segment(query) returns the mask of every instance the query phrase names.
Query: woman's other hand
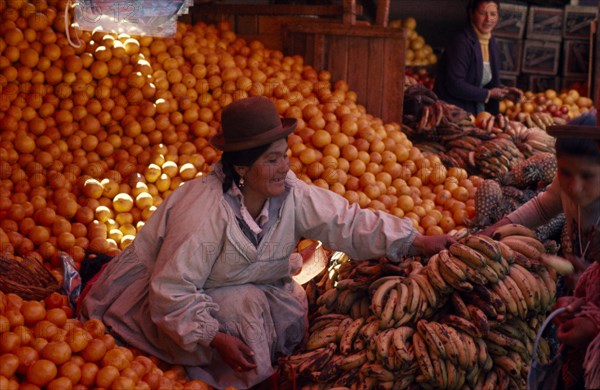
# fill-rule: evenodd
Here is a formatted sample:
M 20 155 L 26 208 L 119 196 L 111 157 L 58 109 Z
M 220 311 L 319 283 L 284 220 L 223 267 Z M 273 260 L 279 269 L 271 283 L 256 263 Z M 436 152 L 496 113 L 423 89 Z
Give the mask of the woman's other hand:
M 517 103 L 521 100 L 523 96 L 523 92 L 519 89 L 515 87 L 506 87 L 505 90 L 506 91 L 505 98 L 510 100 L 515 103 Z
M 575 317 L 568 320 L 559 326 L 557 332 L 557 337 L 560 342 L 566 345 L 579 349 L 585 349 L 598 333 L 598 327 L 593 320 L 585 316 L 578 317 Z
M 224 361 L 234 370 L 240 372 L 248 371 L 256 368 L 252 358 L 254 354 L 252 350 L 242 341 L 238 338 L 221 332 L 218 332 L 210 345 L 217 350 Z
M 452 243 L 457 242 L 454 238 L 449 235 L 440 235 L 430 236 L 418 235 L 413 242 L 411 253 L 417 255 L 421 255 L 429 257 L 439 252 L 444 249 L 448 248 Z
M 581 298 L 576 297 L 572 296 L 563 296 L 558 298 L 556 302 L 553 306 L 553 311 L 566 306 L 567 310 L 555 317 L 553 321 L 555 324 L 560 325 L 565 322 L 572 318 L 573 318 L 574 314 L 578 312 L 580 307 L 585 301 Z

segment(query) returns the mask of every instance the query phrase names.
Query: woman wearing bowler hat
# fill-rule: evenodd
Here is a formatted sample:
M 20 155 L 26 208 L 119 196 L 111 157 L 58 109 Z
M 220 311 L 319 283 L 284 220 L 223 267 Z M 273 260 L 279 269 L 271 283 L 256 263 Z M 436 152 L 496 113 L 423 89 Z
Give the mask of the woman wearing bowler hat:
M 81 319 L 100 318 L 115 337 L 127 344 L 170 363 L 184 365 L 190 378 L 202 380 L 216 388 L 250 388 L 269 378 L 274 372 L 274 363 L 278 357 L 292 354 L 305 338 L 307 329 L 307 303 L 305 291 L 291 277 L 302 266 L 293 253 L 301 237 L 321 240 L 327 247 L 345 252 L 354 259 L 385 257 L 397 262 L 407 255 L 432 255 L 453 241 L 447 236 L 428 237 L 417 234 L 409 219 L 401 219 L 386 213 L 362 209 L 334 193 L 298 180 L 289 168 L 287 136 L 296 128 L 296 119 L 280 119 L 275 106 L 266 97 L 252 97 L 233 102 L 222 111 L 222 132 L 211 138 L 211 145 L 223 151 L 221 162 L 214 165 L 212 174 L 187 182 L 166 198 L 141 230 L 131 245 L 109 262 L 82 298 L 79 306 Z

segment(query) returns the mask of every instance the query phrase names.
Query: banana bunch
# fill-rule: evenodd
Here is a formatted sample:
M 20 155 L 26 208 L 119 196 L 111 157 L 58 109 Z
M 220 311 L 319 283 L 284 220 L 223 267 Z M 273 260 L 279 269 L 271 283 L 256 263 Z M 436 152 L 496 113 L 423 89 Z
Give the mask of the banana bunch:
M 553 304 L 556 292 L 556 271 L 541 260 L 546 250 L 533 231 L 521 225 L 509 224 L 497 229 L 490 237 L 470 234 L 462 237 L 448 248 L 430 257 L 425 264 L 415 260 L 409 261 L 402 267 L 383 260 L 358 262 L 338 259 L 318 283 L 325 287 L 317 298 L 319 306 L 310 318 L 309 335 L 304 353 L 290 357 L 289 363 L 295 370 L 299 384 L 309 388 L 403 389 L 416 387 L 438 389 L 486 388 L 491 389 L 524 388 L 532 354 L 535 335 Z M 542 362 L 549 361 L 551 355 L 548 343 L 542 340 L 537 352 Z
M 481 338 L 475 338 L 447 323 L 432 321 L 422 320 L 417 323 L 417 331 L 413 336 L 413 348 L 420 370 L 415 380 L 422 388 L 453 389 L 461 389 L 464 385 L 473 386 L 481 373 L 490 369 L 493 363 Z
M 523 124 L 529 128 L 538 128 L 545 131 L 547 127 L 557 124 L 554 117 L 550 114 L 545 112 L 537 112 L 531 113 L 519 112 L 514 119 Z M 558 121 L 561 120 L 557 117 Z
M 537 127 L 529 127 L 517 121 L 510 121 L 509 125 L 505 132 L 506 134 L 510 135 L 513 141 L 525 156 L 528 157 L 540 152 L 555 153 L 554 143 L 555 139 L 544 130 Z
M 474 164 L 485 177 L 492 178 L 497 178 L 508 172 L 518 163 L 523 160 L 523 155 L 513 141 L 505 137 L 496 137 L 496 138 L 483 142 L 474 153 Z

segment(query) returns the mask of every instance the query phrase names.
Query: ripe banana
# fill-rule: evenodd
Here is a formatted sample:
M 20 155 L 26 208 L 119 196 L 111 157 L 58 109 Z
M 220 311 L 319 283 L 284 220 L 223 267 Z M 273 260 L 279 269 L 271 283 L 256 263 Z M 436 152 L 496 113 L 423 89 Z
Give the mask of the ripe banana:
M 342 334 L 339 343 L 340 352 L 343 354 L 347 354 L 351 352 L 353 348 L 354 341 L 360 330 L 362 330 L 362 327 L 365 322 L 365 317 L 360 317 L 353 320 L 347 327 Z M 379 323 L 377 321 L 377 328 Z
M 438 253 L 439 258 L 439 262 L 440 272 L 445 270 L 449 273 L 455 275 L 454 279 L 458 279 L 459 281 L 463 282 L 467 280 L 467 278 L 465 274 L 458 265 L 454 262 L 454 258 L 446 248 Z
M 386 329 L 378 333 L 375 338 L 376 347 L 376 351 L 377 361 L 389 367 L 389 357 L 390 359 L 389 352 L 394 349 L 389 347 L 393 346 L 392 340 L 393 341 L 394 328 L 390 329 Z
M 523 239 L 528 238 L 532 241 L 535 241 L 540 244 L 540 242 L 535 239 L 529 237 L 523 236 L 509 236 L 502 239 L 501 241 L 510 247 L 514 251 L 518 252 L 529 258 L 536 260 L 540 258 L 540 257 L 545 251 L 542 244 L 542 248 L 541 252 L 535 245 L 532 245 Z
M 462 318 L 470 320 L 471 319 L 470 314 L 466 305 L 464 301 L 458 292 L 454 292 L 450 297 L 453 306 L 456 314 L 457 315 Z
M 560 274 L 563 275 L 570 275 L 574 273 L 575 269 L 572 263 L 567 259 L 559 256 L 548 254 L 542 254 L 539 259 L 540 261 L 548 267 L 550 267 Z
M 434 379 L 433 377 L 435 383 L 438 388 L 443 389 L 447 388 L 448 384 L 448 379 L 446 370 L 446 366 L 443 359 L 433 358 L 432 361 L 434 372 Z
M 399 293 L 397 288 L 392 288 L 388 295 L 387 299 L 385 303 L 382 311 L 380 315 L 380 329 L 386 329 L 394 325 L 394 313 L 399 297 Z
M 395 289 L 396 284 L 401 283 L 402 279 L 399 277 L 394 277 L 396 278 L 386 280 L 379 285 L 375 290 L 372 296 L 371 301 L 371 309 L 376 316 L 379 317 L 381 316 L 385 302 L 384 301 L 392 290 L 396 290 Z
M 533 274 L 519 264 L 513 264 L 511 267 L 510 275 L 518 286 L 522 291 L 526 299 L 531 298 L 532 302 L 528 309 L 537 310 L 542 306 L 542 293 L 536 280 Z
M 411 316 L 405 316 L 408 312 L 409 298 L 412 299 L 411 292 L 406 282 L 403 282 L 396 285 L 396 288 L 398 292 L 398 300 L 395 307 L 393 314 L 393 319 L 395 322 L 396 326 L 402 325 L 398 322 L 405 321 L 401 324 L 407 323 Z
M 347 329 L 352 322 L 354 321 L 352 317 L 348 316 L 339 323 L 338 328 L 336 335 L 336 341 L 339 343 L 341 339 L 343 334 Z
M 340 291 L 336 300 L 336 307 L 337 307 L 336 311 L 339 313 L 349 313 L 351 309 L 353 304 L 359 300 L 365 293 L 362 291 L 357 291 L 349 289 L 345 289 Z
M 310 372 L 315 371 L 319 371 L 331 358 L 334 354 L 337 348 L 336 343 L 330 343 L 325 346 L 321 347 L 314 351 L 316 353 L 306 359 L 301 361 L 298 365 L 294 366 L 296 373 L 301 374 Z
M 542 312 L 546 312 L 549 309 L 553 302 L 553 298 L 550 293 L 543 280 L 537 273 L 533 273 L 532 275 L 537 283 L 537 287 L 540 292 L 540 308 Z
M 522 353 L 527 354 L 526 346 L 518 339 L 507 336 L 500 332 L 494 330 L 490 330 L 490 332 L 486 335 L 486 339 L 502 347 L 507 348 L 520 354 Z
M 499 275 L 492 267 L 488 266 L 484 267 L 483 267 L 478 270 L 481 275 L 487 280 L 490 285 L 497 283 L 500 279 L 504 277 L 504 275 L 503 274 Z M 491 263 L 494 260 L 490 260 Z
M 432 286 L 441 294 L 446 294 L 452 292 L 452 287 L 448 285 L 440 274 L 439 269 L 439 255 L 435 253 L 429 260 L 426 268 L 425 269 L 425 273 L 429 280 Z
M 421 274 L 411 274 L 408 278 L 415 280 L 421 289 L 421 293 L 425 295 L 430 307 L 435 308 L 437 307 L 438 301 L 437 293 L 430 283 L 428 279 L 425 275 Z
M 452 243 L 448 249 L 451 254 L 457 257 L 470 266 L 476 269 L 487 266 L 487 258 L 483 254 L 472 248 L 466 245 L 459 242 Z
M 483 390 L 496 390 L 496 389 L 498 385 L 498 377 L 495 371 L 488 371 L 485 377 L 485 379 L 480 389 Z
M 471 321 L 457 315 L 451 314 L 447 314 L 442 317 L 442 323 L 446 324 L 460 331 L 465 333 L 470 336 L 476 338 L 481 337 L 482 335 L 478 328 Z
M 514 263 L 515 259 L 515 252 L 506 244 L 499 240 L 500 241 L 496 241 L 498 247 L 500 251 L 502 259 L 504 259 L 510 264 Z
M 494 356 L 492 357 L 494 364 L 504 370 L 510 376 L 514 378 L 520 377 L 522 367 L 517 364 L 514 360 L 507 355 L 503 355 L 499 356 Z
M 474 340 L 477 345 L 477 360 L 478 366 L 483 368 L 486 364 L 489 358 L 489 354 L 486 342 L 481 338 L 475 338 Z
M 338 340 L 336 339 L 337 335 L 338 325 L 335 325 L 320 329 L 310 334 L 305 348 L 309 351 L 314 350 L 326 346 L 331 343 L 334 343 Z
M 321 315 L 312 320 L 308 329 L 310 333 L 322 328 L 329 326 L 336 326 L 340 324 L 342 320 L 346 319 L 347 315 L 336 313 L 330 313 L 328 314 Z
M 476 235 L 471 235 L 466 237 L 463 241 L 464 244 L 476 250 L 484 255 L 490 259 L 498 261 L 501 257 L 501 254 L 496 242 L 496 241 L 485 235 L 478 234 Z
M 327 290 L 318 297 L 316 302 L 318 306 L 326 306 L 327 308 L 331 308 L 335 305 L 338 295 L 338 290 L 334 288 Z
M 361 366 L 367 362 L 367 354 L 365 349 L 354 354 L 342 357 L 341 359 L 336 362 L 338 368 L 343 371 L 347 371 L 357 367 Z
M 437 333 L 438 336 L 442 342 L 447 355 L 450 361 L 456 364 L 458 364 L 464 361 L 466 357 L 464 353 L 464 349 L 459 348 L 461 341 L 455 329 L 449 326 L 435 321 L 430 321 L 429 325 L 432 330 Z
M 521 224 L 510 223 L 499 227 L 495 229 L 491 236 L 495 240 L 499 241 L 506 237 L 511 236 L 526 236 L 536 238 L 535 232 L 531 229 Z
M 485 315 L 489 319 L 495 319 L 498 317 L 498 313 L 494 305 L 489 301 L 484 300 L 482 297 L 476 294 L 470 294 L 467 300 L 470 304 L 480 309 Z
M 519 313 L 519 317 L 524 319 L 527 318 L 528 306 L 524 296 L 520 289 L 518 287 L 515 281 L 507 274 L 503 281 L 509 292 L 517 304 L 517 308 Z
M 363 375 L 367 377 L 371 377 L 376 379 L 380 382 L 390 382 L 394 380 L 394 373 L 386 369 L 382 364 L 373 362 L 368 362 L 361 367 L 360 372 Z
M 455 333 L 458 339 L 454 339 L 457 344 L 457 348 L 459 351 L 459 364 L 461 368 L 468 370 L 472 370 L 476 367 L 478 367 L 478 354 L 477 345 L 473 337 L 465 333 L 452 329 L 453 333 Z
M 414 279 L 408 277 L 407 286 L 409 289 L 409 293 L 408 306 L 407 308 L 408 312 L 413 313 L 417 312 L 418 309 L 421 304 L 421 290 L 418 284 Z
M 514 316 L 519 316 L 519 308 L 517 303 L 513 296 L 506 285 L 503 280 L 499 280 L 497 283 L 492 285 L 492 289 L 504 302 L 506 306 L 507 311 Z
M 472 305 L 467 305 L 467 308 L 470 314 L 471 319 L 475 325 L 479 330 L 484 337 L 487 335 L 490 329 L 489 323 L 487 317 L 483 311 L 477 307 Z
M 430 353 L 436 357 L 436 358 L 432 360 L 438 360 L 437 358 L 445 359 L 447 356 L 447 354 L 442 341 L 437 334 L 429 325 L 428 321 L 422 318 L 417 324 L 417 329 L 418 333 L 422 336 L 429 349 Z
M 400 358 L 406 362 L 412 362 L 414 356 L 413 352 L 409 350 L 408 342 L 411 340 L 414 333 L 414 329 L 410 327 L 404 326 L 400 326 L 394 330 L 392 341 L 397 354 L 401 357 Z

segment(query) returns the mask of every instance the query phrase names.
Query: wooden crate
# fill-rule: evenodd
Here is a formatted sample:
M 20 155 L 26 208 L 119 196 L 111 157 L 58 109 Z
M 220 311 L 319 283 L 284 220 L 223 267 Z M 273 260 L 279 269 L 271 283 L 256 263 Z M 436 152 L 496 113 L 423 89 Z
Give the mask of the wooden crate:
M 205 4 L 196 4 L 191 10 L 191 17 L 192 23 L 202 22 L 214 24 L 224 21 L 228 22 L 238 37 L 247 41 L 258 40 L 262 42 L 266 48 L 277 50 L 283 50 L 281 27 L 287 24 L 305 24 L 317 21 L 330 20 L 335 21 L 343 17 L 344 9 L 343 5 L 290 5 L 238 4 L 232 5 L 207 3 Z
M 568 39 L 584 39 L 589 40 L 591 36 L 591 27 L 592 23 L 597 17 L 598 11 L 598 7 L 582 6 L 573 6 L 569 5 L 565 7 L 563 27 L 563 38 Z
M 562 65 L 563 76 L 586 77 L 589 71 L 589 65 L 591 61 L 591 46 L 589 40 L 565 40 L 563 43 L 563 67 Z
M 496 38 L 498 49 L 500 55 L 499 58 L 500 62 L 499 67 L 502 73 L 516 75 L 521 71 L 522 44 L 522 40 L 505 38 Z
M 346 80 L 352 90 L 356 91 L 360 103 L 364 105 L 369 113 L 387 122 L 393 121 L 401 123 L 403 99 L 405 37 L 403 29 L 392 29 L 380 26 L 359 26 L 340 23 L 315 23 L 308 25 L 288 25 L 284 27 L 285 54 L 289 55 L 300 54 L 318 70 L 327 69 L 331 74 L 333 80 Z
M 529 9 L 527 28 L 527 39 L 532 39 L 556 41 L 561 41 L 563 32 L 563 22 L 564 10 L 561 8 L 555 8 L 532 6 Z
M 527 19 L 528 5 L 510 4 L 502 3 L 500 7 L 500 13 L 499 20 L 494 30 L 494 36 L 516 39 L 522 39 L 524 34 Z
M 541 41 L 535 40 L 525 40 L 523 49 L 522 68 L 522 73 L 528 73 L 544 75 L 556 75 L 558 70 L 561 44 L 560 42 Z

